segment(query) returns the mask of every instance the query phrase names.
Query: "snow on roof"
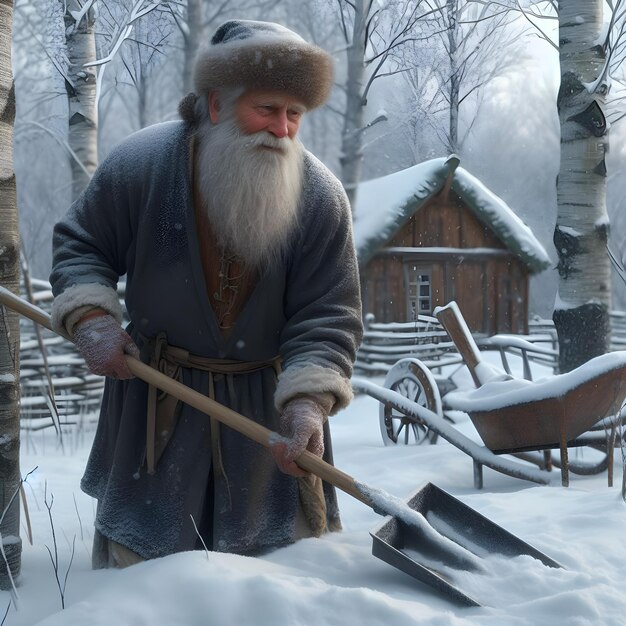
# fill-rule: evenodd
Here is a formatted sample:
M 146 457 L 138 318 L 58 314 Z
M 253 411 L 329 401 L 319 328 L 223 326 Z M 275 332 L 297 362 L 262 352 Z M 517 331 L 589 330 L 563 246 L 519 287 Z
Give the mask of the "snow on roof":
M 355 243 L 359 260 L 363 266 L 426 202 L 443 188 L 450 171 L 449 158 L 436 158 L 384 177 L 364 182 L 359 185 L 354 214 L 354 227 Z M 488 225 L 510 250 L 535 272 L 542 271 L 552 264 L 547 253 L 530 229 L 512 210 L 504 201 L 488 189 L 475 177 L 460 166 L 454 172 L 452 188 L 474 213 L 479 220 Z

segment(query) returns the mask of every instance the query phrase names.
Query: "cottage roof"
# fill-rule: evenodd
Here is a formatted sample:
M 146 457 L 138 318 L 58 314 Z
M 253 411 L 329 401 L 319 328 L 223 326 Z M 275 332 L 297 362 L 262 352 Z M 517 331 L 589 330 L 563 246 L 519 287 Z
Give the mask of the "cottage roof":
M 547 253 L 530 229 L 512 210 L 504 201 L 488 189 L 475 177 L 458 165 L 458 157 L 451 157 L 430 160 L 384 177 L 360 183 L 354 213 L 354 229 L 355 243 L 360 264 L 365 264 L 428 200 L 442 190 L 450 174 L 453 174 L 451 188 L 474 213 L 480 221 L 490 227 L 509 249 L 533 271 L 538 272 L 549 267 L 552 263 Z

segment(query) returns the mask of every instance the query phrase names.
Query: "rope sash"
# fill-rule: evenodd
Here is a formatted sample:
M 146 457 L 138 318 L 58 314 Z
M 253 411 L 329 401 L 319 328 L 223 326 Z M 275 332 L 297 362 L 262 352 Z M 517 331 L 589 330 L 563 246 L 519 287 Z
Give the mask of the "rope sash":
M 247 374 L 271 367 L 275 369 L 277 376 L 280 371 L 280 356 L 264 361 L 241 361 L 209 358 L 196 355 L 182 348 L 168 344 L 165 333 L 160 333 L 156 338 L 144 339 L 145 344 L 149 345 L 151 354 L 150 365 L 167 376 L 182 383 L 182 368 L 191 368 L 208 372 L 209 376 L 208 396 L 215 401 L 214 375 L 218 374 L 225 375 L 230 398 L 235 397 L 234 376 L 240 374 Z M 154 474 L 156 465 L 172 434 L 177 418 L 179 402 L 167 393 L 159 390 L 153 385 L 149 385 L 148 392 L 146 429 L 146 460 L 148 474 Z M 223 466 L 219 434 L 220 422 L 210 415 L 212 461 L 215 475 L 227 479 Z M 157 442 L 157 424 L 161 437 Z

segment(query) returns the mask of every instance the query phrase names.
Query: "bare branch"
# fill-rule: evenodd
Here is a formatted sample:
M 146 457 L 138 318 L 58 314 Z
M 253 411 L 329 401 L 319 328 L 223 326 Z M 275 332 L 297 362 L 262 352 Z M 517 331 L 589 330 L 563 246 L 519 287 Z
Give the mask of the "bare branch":
M 74 25 L 72 33 L 76 32 L 81 22 L 94 5 L 97 0 L 86 0 L 79 12 L 69 12 L 74 21 Z
M 15 607 L 17 611 L 18 605 L 18 600 L 19 596 L 15 582 L 4 547 L 4 538 L 0 532 L 0 553 L 3 559 L 6 569 L 9 580 L 11 584 L 11 596 L 13 600 Z
M 69 145 L 67 141 L 60 137 L 56 132 L 40 123 L 30 120 L 22 123 L 19 128 L 20 131 L 25 126 L 34 126 L 45 132 L 51 136 L 65 149 L 81 168 L 85 173 L 85 174 L 91 178 L 91 174 L 87 169 L 79 158 Z
M 0 621 L 0 626 L 4 626 L 9 611 L 11 606 L 11 602 L 9 600 L 5 613 L 1 622 Z
M 425 40 L 431 37 L 434 33 L 429 33 L 429 35 L 421 38 L 409 37 L 402 38 L 408 33 L 411 32 L 419 19 L 424 19 L 428 16 L 434 13 L 441 12 L 441 9 L 435 9 L 414 19 L 409 23 L 408 23 L 390 39 L 390 42 L 385 49 L 364 61 L 365 65 L 368 65 L 377 59 L 383 56 L 387 57 L 389 55 L 390 51 L 409 42 Z
M 28 16 L 24 16 L 24 21 L 31 33 L 31 37 L 36 41 L 41 49 L 63 79 L 65 83 L 68 94 L 75 94 L 75 89 L 71 80 L 67 72 L 63 68 L 57 59 L 51 56 L 46 46 L 40 39 L 38 34 L 33 27 Z
M 341 19 L 341 24 L 342 30 L 344 37 L 345 42 L 348 44 L 350 40 L 348 32 L 348 28 L 346 22 L 344 11 L 343 12 L 342 0 L 337 0 L 339 7 L 339 12 Z M 352 8 L 355 9 L 354 5 L 351 4 Z

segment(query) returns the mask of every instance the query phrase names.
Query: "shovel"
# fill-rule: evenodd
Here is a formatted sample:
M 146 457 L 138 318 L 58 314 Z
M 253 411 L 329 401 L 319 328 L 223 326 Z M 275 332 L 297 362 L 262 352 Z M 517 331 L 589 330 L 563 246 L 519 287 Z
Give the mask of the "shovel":
M 456 601 L 466 605 L 481 606 L 478 602 L 465 594 L 439 573 L 435 563 L 442 563 L 448 567 L 485 574 L 488 570 L 482 562 L 485 551 L 497 551 L 510 556 L 531 555 L 550 567 L 561 567 L 558 563 L 513 536 L 441 490 L 437 491 L 438 497 L 434 500 L 446 507 L 447 523 L 439 531 L 427 520 L 426 513 L 433 510 L 433 500 L 415 494 L 408 504 L 398 498 L 360 482 L 306 450 L 297 459 L 297 464 L 303 469 L 314 474 L 370 507 L 378 514 L 390 517 L 373 536 L 373 554 L 427 584 L 448 594 Z M 163 390 L 200 411 L 209 415 L 247 437 L 268 448 L 276 441 L 277 434 L 194 390 L 168 377 L 127 354 L 126 361 L 131 372 L 138 378 Z M 49 314 L 20 298 L 4 287 L 0 287 L 0 303 L 52 331 Z M 458 533 L 468 535 L 467 548 L 458 541 Z M 454 540 L 446 536 L 445 526 L 451 527 L 448 533 Z M 474 526 L 479 520 L 481 525 L 480 532 Z M 462 526 L 457 522 L 465 519 Z

